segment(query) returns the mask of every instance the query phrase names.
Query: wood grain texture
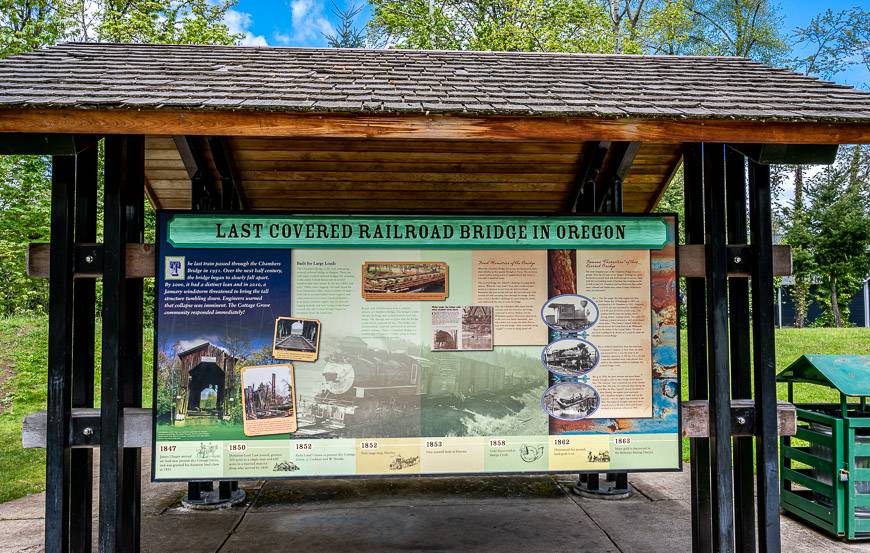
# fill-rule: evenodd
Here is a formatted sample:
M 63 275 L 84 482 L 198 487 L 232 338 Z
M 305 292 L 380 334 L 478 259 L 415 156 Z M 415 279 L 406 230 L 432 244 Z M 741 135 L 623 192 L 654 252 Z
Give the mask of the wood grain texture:
M 132 278 L 153 277 L 155 268 L 155 248 L 153 244 L 127 244 L 127 276 Z M 679 245 L 679 272 L 681 277 L 705 277 L 705 253 L 703 245 Z M 47 278 L 49 273 L 49 243 L 31 243 L 28 248 L 27 257 L 27 275 L 36 278 Z M 773 266 L 775 276 L 787 276 L 791 274 L 791 250 L 789 246 L 780 245 L 773 248 Z M 93 278 L 99 275 L 92 273 L 76 273 L 76 278 Z M 733 272 L 728 275 L 734 277 L 748 277 L 749 273 Z
M 431 200 L 441 200 L 435 209 L 449 213 L 464 213 L 486 208 L 484 201 L 504 214 L 529 210 L 539 213 L 557 213 L 570 189 L 581 162 L 583 143 L 579 141 L 522 141 L 367 138 L 285 138 L 235 137 L 228 140 L 243 190 L 254 209 L 295 210 L 302 199 L 310 212 L 335 212 L 334 200 L 341 197 L 344 212 L 424 211 L 431 208 Z M 626 212 L 642 212 L 656 198 L 680 163 L 682 144 L 650 142 L 642 144 L 623 184 Z M 149 135 L 146 140 L 146 177 L 153 195 L 152 202 L 167 208 L 189 208 L 191 199 L 189 176 L 172 138 Z
M 155 248 L 153 244 L 132 244 L 127 244 L 126 253 L 126 277 L 133 278 L 153 277 L 155 272 Z M 26 263 L 28 276 L 36 278 L 48 278 L 50 263 L 49 259 L 50 249 L 50 243 L 32 243 L 28 246 Z M 93 272 L 76 272 L 74 278 L 93 278 L 101 276 Z
M 717 142 L 827 144 L 870 143 L 870 123 L 835 123 L 765 122 L 734 120 L 690 120 L 612 119 L 511 117 L 507 116 L 475 117 L 378 114 L 320 114 L 210 111 L 67 109 L 7 109 L 0 111 L 0 132 L 160 135 L 266 136 L 364 138 L 375 137 L 417 139 L 482 139 L 504 141 L 540 140 L 585 140 L 680 142 Z
M 682 435 L 685 438 L 709 437 L 709 402 L 705 400 L 688 400 L 681 403 Z M 785 401 L 777 401 L 778 430 L 779 436 L 792 436 L 796 434 L 797 426 L 797 416 L 795 406 Z M 754 400 L 748 399 L 733 399 L 731 403 L 731 408 L 754 409 Z M 750 436 L 753 434 L 741 433 L 734 433 L 735 436 Z
M 124 447 L 137 448 L 150 447 L 152 442 L 152 426 L 151 409 L 143 408 L 124 408 L 124 434 L 123 439 Z M 38 411 L 27 415 L 24 419 L 22 426 L 22 448 L 45 448 L 47 415 L 45 411 Z M 72 419 L 95 419 L 99 424 L 100 408 L 73 408 L 71 412 Z M 83 445 L 81 446 L 72 446 L 78 448 L 99 447 L 94 445 Z

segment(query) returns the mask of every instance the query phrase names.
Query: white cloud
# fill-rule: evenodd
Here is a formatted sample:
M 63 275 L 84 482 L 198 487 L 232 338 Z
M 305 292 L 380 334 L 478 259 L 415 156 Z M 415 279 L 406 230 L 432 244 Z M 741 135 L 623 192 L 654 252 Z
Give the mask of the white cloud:
M 782 184 L 778 197 L 773 200 L 781 206 L 790 206 L 794 200 L 795 189 L 794 172 L 790 170 L 785 172 L 781 185 Z M 808 181 L 813 178 L 826 168 L 822 165 L 811 165 L 809 166 L 804 166 L 804 170 L 803 175 L 805 186 Z
M 290 37 L 293 42 L 323 42 L 325 35 L 334 34 L 335 30 L 332 24 L 323 13 L 323 2 L 316 2 L 313 0 L 293 0 L 291 3 L 291 22 L 294 34 Z
M 283 45 L 287 45 L 291 43 L 292 37 L 288 34 L 282 33 L 278 31 L 274 31 L 272 39 L 278 44 Z
M 268 42 L 263 35 L 255 35 L 249 30 L 253 22 L 251 15 L 246 12 L 242 12 L 234 10 L 227 10 L 225 14 L 224 21 L 231 33 L 236 34 L 242 34 L 241 44 L 247 46 L 267 46 Z

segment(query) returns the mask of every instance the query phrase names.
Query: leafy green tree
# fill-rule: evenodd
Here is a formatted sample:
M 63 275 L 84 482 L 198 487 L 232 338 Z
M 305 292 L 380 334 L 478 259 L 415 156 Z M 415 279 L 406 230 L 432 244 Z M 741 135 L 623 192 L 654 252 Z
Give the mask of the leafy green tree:
M 0 316 L 32 312 L 43 313 L 47 308 L 47 282 L 43 279 L 32 279 L 26 275 L 26 245 L 32 241 L 48 241 L 49 235 L 48 221 L 50 212 L 50 159 L 44 156 L 0 156 L 0 281 L 4 282 L 0 290 Z
M 848 316 L 848 304 L 851 297 L 860 290 L 864 280 L 870 271 L 870 150 L 865 146 L 847 147 L 834 165 L 827 167 L 812 180 L 807 192 L 811 203 L 807 213 L 809 234 L 808 249 L 813 258 L 813 274 L 818 280 L 822 293 L 819 298 L 825 307 L 824 322 L 837 327 L 845 326 Z
M 66 40 L 121 42 L 137 42 L 233 44 L 242 37 L 231 33 L 223 22 L 226 12 L 237 3 L 231 0 L 148 0 L 133 2 L 126 0 L 0 0 L 0 57 L 17 54 Z M 4 284 L 0 296 L 0 315 L 29 312 L 42 313 L 47 307 L 47 287 L 45 281 L 28 278 L 25 273 L 26 248 L 29 241 L 48 241 L 50 213 L 50 158 L 42 156 L 0 156 L 0 276 Z M 153 279 L 146 279 L 145 319 L 149 322 L 153 316 Z M 154 212 L 146 201 L 146 238 L 153 239 Z M 102 150 L 98 161 L 102 168 Z
M 97 11 L 100 17 L 90 22 L 92 29 L 88 28 L 86 19 L 82 18 L 83 24 L 74 29 L 85 39 L 93 35 L 100 41 L 124 42 L 195 44 L 236 44 L 242 36 L 232 34 L 223 22 L 226 12 L 236 4 L 237 0 L 138 0 L 134 2 L 127 0 L 99 0 L 97 10 L 92 9 L 93 0 L 77 0 L 72 3 L 78 8 L 77 12 Z
M 795 194 L 791 205 L 783 206 L 781 210 L 781 219 L 783 219 L 783 241 L 792 247 L 792 275 L 794 280 L 791 290 L 791 295 L 794 306 L 794 327 L 799 328 L 805 327 L 810 300 L 811 279 L 816 270 L 815 259 L 810 250 L 814 237 L 810 231 L 809 218 L 804 202 L 803 168 L 797 165 L 793 169 L 795 188 Z
M 778 5 L 770 0 L 693 0 L 687 4 L 695 19 L 695 27 L 690 36 L 690 40 L 697 54 L 706 55 L 747 57 L 767 63 L 776 64 L 784 58 L 788 47 L 786 40 L 782 33 L 782 18 L 778 11 Z
M 789 63 L 796 69 L 806 74 L 829 79 L 853 65 L 862 63 L 866 66 L 870 60 L 870 12 L 860 6 L 834 13 L 829 9 L 813 18 L 806 27 L 797 28 L 791 35 L 792 47 L 800 55 L 795 55 Z M 793 167 L 794 198 L 791 204 L 783 209 L 781 215 L 784 220 L 784 238 L 792 246 L 794 283 L 791 293 L 795 308 L 795 327 L 801 328 L 805 325 L 810 299 L 811 276 L 816 269 L 810 248 L 813 237 L 808 226 L 809 222 L 804 203 L 805 167 L 798 165 Z
M 370 22 L 370 32 L 374 44 L 405 48 L 513 51 L 612 52 L 616 43 L 608 13 L 600 2 L 591 0 L 371 0 L 372 18 Z
M 0 57 L 30 51 L 56 42 L 64 37 L 65 31 L 70 23 L 71 15 L 66 2 L 58 0 L 0 0 Z

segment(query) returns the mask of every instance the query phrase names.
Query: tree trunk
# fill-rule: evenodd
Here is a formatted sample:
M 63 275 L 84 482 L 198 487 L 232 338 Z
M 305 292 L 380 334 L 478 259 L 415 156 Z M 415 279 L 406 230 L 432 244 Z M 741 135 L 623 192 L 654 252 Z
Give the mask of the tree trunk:
M 803 171 L 803 166 L 797 165 L 795 168 L 795 176 L 794 181 L 795 185 L 794 202 L 794 213 L 797 217 L 799 213 L 803 211 L 803 190 L 804 186 Z
M 808 309 L 809 285 L 808 279 L 804 276 L 796 276 L 794 284 L 792 288 L 792 297 L 795 315 L 794 322 L 794 328 L 805 328 Z
M 834 278 L 831 283 L 830 291 L 831 307 L 832 312 L 834 320 L 835 327 L 840 328 L 842 327 L 842 317 L 839 306 L 838 301 L 838 295 L 837 290 L 836 281 Z
M 808 308 L 809 282 L 806 276 L 801 274 L 796 274 L 793 289 L 792 297 L 793 301 L 795 318 L 794 323 L 794 328 L 802 328 L 806 325 L 806 321 Z M 802 224 L 801 219 L 803 216 L 803 191 L 804 187 L 803 166 L 797 165 L 795 169 L 794 181 L 795 185 L 794 204 L 792 226 L 796 226 Z

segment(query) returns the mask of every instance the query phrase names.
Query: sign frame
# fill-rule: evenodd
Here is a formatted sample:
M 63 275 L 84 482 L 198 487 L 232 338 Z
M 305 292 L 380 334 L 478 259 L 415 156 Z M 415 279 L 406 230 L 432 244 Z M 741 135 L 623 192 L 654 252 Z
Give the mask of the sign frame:
M 176 209 L 162 209 L 155 212 L 155 280 L 153 324 L 154 341 L 153 352 L 152 403 L 152 419 L 151 482 L 187 482 L 192 480 L 233 481 L 244 479 L 269 480 L 302 480 L 445 477 L 497 476 L 520 476 L 562 474 L 566 472 L 583 474 L 656 473 L 669 473 L 682 472 L 684 463 L 683 457 L 682 384 L 681 334 L 682 302 L 679 247 L 680 215 L 676 212 L 628 213 L 610 214 L 561 214 L 550 215 L 535 213 L 494 216 L 491 211 L 477 216 L 474 212 L 456 215 L 425 212 L 420 214 L 388 213 L 373 215 L 342 214 L 332 215 L 315 214 L 310 215 L 280 211 L 257 213 L 220 210 L 204 212 Z M 159 334 L 159 321 L 157 299 L 163 259 L 161 252 L 165 240 L 160 216 L 173 217 L 177 215 L 188 217 L 206 217 L 261 218 L 265 216 L 278 218 L 333 219 L 381 218 L 418 220 L 481 219 L 501 220 L 509 218 L 520 218 L 525 220 L 628 219 L 674 218 L 674 253 L 676 328 L 675 344 L 676 354 L 676 432 L 677 466 L 672 468 L 647 468 L 578 470 L 550 469 L 519 471 L 500 471 L 433 473 L 312 475 L 298 477 L 293 475 L 244 477 L 234 476 L 203 476 L 199 478 L 156 478 L 157 456 L 157 365 L 159 352 L 156 340 Z M 446 246 L 396 245 L 391 247 L 358 245 L 342 245 L 326 246 L 319 244 L 309 249 L 352 249 L 356 248 L 377 249 L 469 249 L 570 250 L 579 248 L 529 246 L 511 247 L 504 245 L 478 246 Z M 301 249 L 297 246 L 279 244 L 271 247 L 261 246 L 255 249 Z M 624 248 L 603 246 L 582 249 L 641 249 L 628 246 Z M 562 435 L 570 437 L 595 434 L 550 434 L 549 437 Z M 192 247 L 205 249 L 209 246 L 196 245 Z M 228 249 L 247 249 L 241 248 L 224 247 Z M 210 246 L 217 249 L 225 246 Z

